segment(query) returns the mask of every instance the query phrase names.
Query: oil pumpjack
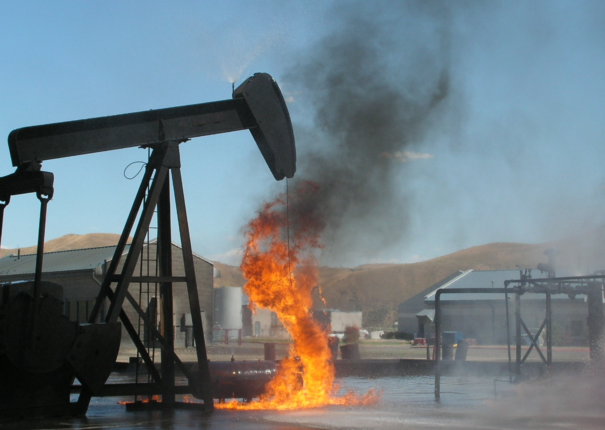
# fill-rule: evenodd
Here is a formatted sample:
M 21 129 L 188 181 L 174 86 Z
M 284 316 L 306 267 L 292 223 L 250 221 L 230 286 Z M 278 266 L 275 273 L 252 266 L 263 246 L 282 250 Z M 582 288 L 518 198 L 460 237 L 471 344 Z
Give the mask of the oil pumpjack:
M 161 394 L 163 405 L 175 404 L 175 366 L 183 373 L 194 396 L 203 400 L 206 411 L 213 410 L 213 399 L 180 167 L 179 145 L 195 137 L 249 129 L 276 180 L 293 177 L 296 169 L 296 155 L 293 131 L 287 107 L 278 85 L 269 74 L 257 73 L 242 83 L 228 100 L 156 110 L 21 128 L 10 132 L 8 140 L 12 163 L 17 169 L 13 174 L 0 178 L 0 240 L 4 210 L 13 195 L 35 193 L 41 204 L 35 276 L 34 281 L 3 285 L 0 300 L 0 418 L 10 417 L 85 414 L 92 397 L 102 392 L 118 355 L 122 325 L 131 337 L 153 380 L 147 391 Z M 61 285 L 42 280 L 46 208 L 53 195 L 53 173 L 41 171 L 42 161 L 137 146 L 151 149 L 151 155 L 119 241 L 87 324 L 69 321 L 63 313 Z M 186 282 L 197 354 L 195 371 L 184 365 L 175 353 L 172 325 L 172 282 Z M 160 285 L 163 330 L 158 330 L 127 289 L 132 282 L 154 282 Z M 157 208 L 159 272 L 157 276 L 135 276 L 134 272 L 151 220 Z M 143 342 L 122 307 L 126 299 L 130 303 L 162 348 L 162 367 L 158 370 Z M 170 178 L 171 178 L 184 262 L 185 277 L 173 276 L 172 271 Z M 76 377 L 82 386 L 77 402 L 70 402 L 70 391 Z M 102 321 L 100 311 L 106 300 L 110 307 Z M 133 239 L 125 255 L 127 241 L 132 234 Z

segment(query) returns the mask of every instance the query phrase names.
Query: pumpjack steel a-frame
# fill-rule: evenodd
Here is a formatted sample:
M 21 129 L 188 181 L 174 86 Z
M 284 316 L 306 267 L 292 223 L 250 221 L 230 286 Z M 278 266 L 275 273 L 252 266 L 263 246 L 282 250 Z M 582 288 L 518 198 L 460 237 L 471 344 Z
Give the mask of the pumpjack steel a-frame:
M 36 193 L 41 202 L 41 211 L 35 280 L 28 294 L 33 298 L 24 305 L 31 323 L 22 329 L 24 336 L 33 339 L 30 343 L 14 343 L 13 349 L 36 350 L 55 346 L 38 335 L 40 301 L 52 288 L 41 281 L 46 207 L 53 193 L 53 174 L 40 171 L 42 161 L 137 146 L 152 149 L 142 180 L 90 317 L 88 326 L 80 326 L 80 332 L 103 339 L 99 327 L 110 327 L 117 340 L 102 351 L 91 336 L 87 341 L 88 351 L 78 360 L 68 353 L 56 372 L 77 377 L 82 385 L 78 402 L 66 408 L 65 388 L 60 386 L 60 399 L 38 394 L 44 390 L 21 391 L 18 400 L 0 410 L 0 416 L 20 414 L 24 411 L 30 415 L 58 414 L 67 410 L 76 414 L 85 414 L 91 398 L 101 392 L 117 356 L 119 345 L 119 320 L 131 337 L 147 367 L 153 381 L 148 391 L 159 391 L 165 407 L 175 403 L 175 371 L 177 367 L 187 378 L 192 393 L 203 400 L 206 410 L 213 410 L 213 400 L 182 180 L 179 145 L 195 137 L 247 129 L 251 132 L 275 179 L 292 178 L 296 169 L 296 155 L 293 131 L 288 111 L 280 89 L 270 75 L 260 73 L 252 76 L 235 89 L 231 100 L 23 128 L 12 131 L 8 139 L 12 162 L 18 171 L 0 179 L 0 234 L 3 212 L 13 194 Z M 186 282 L 197 352 L 197 370 L 193 371 L 183 364 L 174 351 L 172 288 L 174 282 Z M 152 282 L 160 285 L 162 331 L 158 330 L 128 290 L 132 282 Z M 134 272 L 152 219 L 157 208 L 159 273 L 155 276 L 135 276 Z M 157 369 L 137 331 L 123 309 L 125 299 L 129 302 L 162 348 L 161 369 Z M 171 191 L 171 181 L 182 248 L 185 276 L 172 276 Z M 3 382 L 0 397 L 10 399 L 19 388 Z M 12 296 L 8 296 L 2 303 L 1 313 L 10 315 Z M 0 347 L 0 361 L 5 354 L 13 367 L 20 367 L 13 358 L 20 353 L 7 354 Z M 102 324 L 98 324 L 103 304 L 108 299 L 110 305 Z M 128 239 L 132 234 L 133 239 L 122 261 Z M 62 385 L 54 375 L 49 384 Z M 5 330 L 0 330 L 0 345 L 6 336 Z M 68 344 L 64 351 L 75 351 L 75 346 Z

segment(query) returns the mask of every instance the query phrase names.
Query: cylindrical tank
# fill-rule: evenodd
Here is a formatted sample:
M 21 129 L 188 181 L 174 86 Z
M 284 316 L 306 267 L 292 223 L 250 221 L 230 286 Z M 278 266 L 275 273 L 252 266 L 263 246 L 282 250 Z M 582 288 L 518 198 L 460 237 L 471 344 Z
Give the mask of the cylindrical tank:
M 219 325 L 221 329 L 237 330 L 242 329 L 242 287 L 223 287 L 215 289 L 214 294 L 215 324 Z

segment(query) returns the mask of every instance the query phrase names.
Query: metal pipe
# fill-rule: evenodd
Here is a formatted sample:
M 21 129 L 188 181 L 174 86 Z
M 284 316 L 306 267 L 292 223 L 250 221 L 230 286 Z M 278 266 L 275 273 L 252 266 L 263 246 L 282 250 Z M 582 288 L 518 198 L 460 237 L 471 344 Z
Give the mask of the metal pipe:
M 588 312 L 588 319 L 587 317 L 589 340 L 589 348 L 590 360 L 592 364 L 605 362 L 605 355 L 602 347 L 602 343 L 604 332 L 604 321 L 605 321 L 603 305 L 603 288 L 602 284 L 594 283 L 589 290 L 587 298 Z
M 435 388 L 434 392 L 436 401 L 440 399 L 440 380 L 441 376 L 440 371 L 440 354 L 441 344 L 440 340 L 441 332 L 441 311 L 440 302 L 441 294 L 457 294 L 476 293 L 499 294 L 506 294 L 511 290 L 519 296 L 518 292 L 521 291 L 517 288 L 510 289 L 506 288 L 447 288 L 449 289 L 441 288 L 436 291 L 435 296 L 435 352 L 436 356 L 435 373 Z
M 160 289 L 161 311 L 162 309 L 161 319 L 164 341 L 164 345 L 161 351 L 161 360 L 162 364 L 161 368 L 163 384 L 162 387 L 162 402 L 171 404 L 175 402 L 175 394 L 174 390 L 175 382 L 175 372 L 173 356 L 174 350 L 173 307 L 173 300 L 172 281 L 161 282 Z M 158 227 L 159 272 L 160 276 L 170 278 L 172 275 L 172 244 L 170 206 L 170 178 L 168 174 L 164 181 L 160 194 L 157 207 Z
M 2 231 L 3 223 L 3 219 L 5 207 L 9 204 L 10 200 L 10 195 L 3 200 L 0 197 L 0 244 L 1 246 Z
M 506 324 L 507 344 L 508 360 L 509 378 L 509 382 L 513 382 L 512 373 L 512 361 L 511 352 L 510 331 L 509 312 L 508 297 L 508 293 L 505 293 L 505 300 L 506 320 Z M 507 289 L 507 286 L 504 287 Z
M 604 274 L 599 275 L 594 275 L 580 276 L 568 277 L 546 278 L 538 278 L 526 279 L 510 280 L 505 281 L 505 285 L 509 285 L 511 283 L 535 283 L 542 282 L 549 283 L 565 281 L 575 281 L 573 280 L 579 281 L 591 279 L 598 279 L 605 278 Z
M 552 369 L 552 307 L 551 294 L 546 292 L 546 326 L 547 334 L 546 338 L 547 348 L 547 367 L 549 374 Z
M 489 305 L 491 309 L 491 315 L 492 319 L 491 324 L 492 339 L 492 343 L 496 344 L 496 334 L 495 315 L 495 309 L 494 305 L 490 302 Z
M 36 339 L 39 299 L 43 266 L 44 248 L 44 244 L 47 210 L 48 203 L 52 197 L 52 194 L 45 196 L 40 193 L 36 194 L 41 203 L 39 225 L 37 249 L 34 281 L 33 290 L 33 299 L 30 310 L 29 333 L 29 341 L 30 347 L 34 347 Z
M 520 295 L 518 292 L 515 297 L 515 307 L 516 329 L 516 379 L 520 378 L 521 370 L 521 330 L 520 299 Z
M 440 289 L 435 293 L 435 343 L 434 347 L 436 364 L 435 365 L 435 383 L 434 392 L 436 400 L 440 400 L 440 377 L 441 379 L 440 370 L 440 348 L 441 344 L 440 340 L 441 334 L 441 317 L 440 298 L 442 293 L 448 290 Z

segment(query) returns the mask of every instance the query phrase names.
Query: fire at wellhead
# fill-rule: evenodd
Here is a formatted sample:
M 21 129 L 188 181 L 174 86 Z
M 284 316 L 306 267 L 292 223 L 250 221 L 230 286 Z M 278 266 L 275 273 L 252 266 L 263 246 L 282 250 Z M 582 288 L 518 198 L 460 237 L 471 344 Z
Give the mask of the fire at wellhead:
M 328 342 L 328 333 L 312 318 L 311 311 L 313 303 L 312 292 L 318 285 L 318 274 L 315 253 L 322 248 L 320 237 L 323 225 L 319 218 L 298 213 L 290 218 L 289 207 L 299 208 L 306 206 L 300 202 L 309 202 L 319 190 L 319 185 L 304 180 L 291 195 L 281 194 L 273 201 L 264 204 L 257 216 L 247 226 L 245 248 L 241 268 L 247 283 L 244 288 L 254 306 L 267 308 L 276 313 L 293 339 L 288 358 L 281 360 L 276 376 L 266 387 L 266 393 L 252 403 L 240 403 L 236 400 L 216 406 L 225 409 L 276 409 L 281 410 L 317 407 L 327 405 L 356 405 L 376 402 L 380 397 L 373 390 L 361 396 L 351 392 L 341 396 L 337 395 L 338 388 L 334 386 L 335 371 Z

